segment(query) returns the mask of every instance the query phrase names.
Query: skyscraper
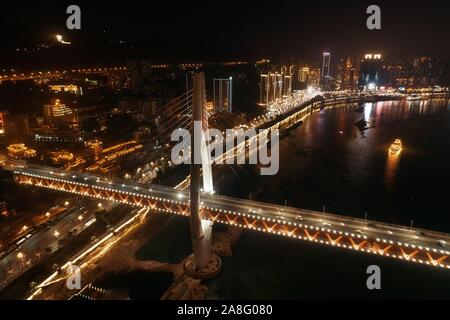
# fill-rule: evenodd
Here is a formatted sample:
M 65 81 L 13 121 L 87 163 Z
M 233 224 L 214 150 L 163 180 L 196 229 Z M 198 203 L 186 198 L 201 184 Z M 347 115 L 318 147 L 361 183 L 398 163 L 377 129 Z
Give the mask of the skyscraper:
M 299 82 L 303 83 L 307 83 L 308 79 L 309 71 L 310 71 L 309 67 L 302 67 L 304 68 L 300 68 L 298 74 L 298 78 Z
M 261 74 L 260 79 L 260 98 L 259 105 L 264 106 L 268 105 L 269 101 L 269 96 L 270 86 L 269 75 L 267 74 Z
M 420 57 L 414 59 L 413 63 L 412 72 L 412 85 L 415 87 L 420 87 L 433 86 L 438 84 L 441 77 L 442 76 L 445 63 L 442 59 L 433 58 L 427 57 Z
M 304 83 L 308 82 L 309 68 L 307 67 L 303 67 L 298 70 L 298 81 Z
M 318 67 L 310 67 L 309 70 L 307 78 L 307 86 L 310 87 L 319 87 L 319 84 L 321 76 L 320 68 Z
M 283 75 L 279 73 L 277 73 L 276 76 L 276 82 L 277 86 L 276 91 L 276 100 L 278 100 L 282 98 L 283 92 Z
M 292 79 L 291 75 L 284 75 L 283 84 L 283 97 L 287 97 L 291 94 L 292 88 Z
M 294 69 L 294 65 L 290 65 L 289 67 L 284 67 L 282 74 L 282 96 L 285 97 L 289 96 L 292 90 L 292 77 Z
M 359 87 L 364 90 L 368 89 L 373 90 L 378 89 L 381 84 L 382 77 L 381 73 L 382 69 L 382 58 L 381 54 L 375 54 L 369 53 L 364 55 L 364 58 L 362 59 L 360 64 Z
M 321 75 L 322 78 L 329 77 L 330 75 L 330 58 L 331 60 L 330 54 L 329 52 L 325 52 L 324 51 L 323 56 Z
M 295 66 L 294 65 L 290 65 L 289 70 L 289 75 L 291 75 L 291 77 L 294 73 Z
M 269 90 L 269 98 L 268 103 L 271 103 L 275 101 L 276 100 L 277 92 L 277 75 L 274 73 L 269 73 L 269 85 L 270 83 Z
M 336 67 L 336 81 L 340 90 L 354 90 L 356 82 L 355 76 L 356 68 L 351 58 L 347 57 L 346 59 L 341 59 Z
M 232 113 L 232 78 L 230 77 L 227 79 L 214 79 L 214 113 L 224 113 L 222 112 Z

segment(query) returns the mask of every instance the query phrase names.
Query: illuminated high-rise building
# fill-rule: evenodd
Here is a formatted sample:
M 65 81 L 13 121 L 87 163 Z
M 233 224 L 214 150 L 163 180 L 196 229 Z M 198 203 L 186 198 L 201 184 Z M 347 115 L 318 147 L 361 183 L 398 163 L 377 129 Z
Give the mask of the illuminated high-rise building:
M 292 65 L 288 67 L 284 65 L 281 69 L 281 80 L 277 81 L 282 81 L 278 84 L 281 85 L 281 97 L 285 97 L 289 96 L 292 90 L 292 76 L 294 68 L 294 66 Z
M 412 67 L 411 74 L 412 85 L 415 87 L 423 87 L 439 85 L 440 81 L 445 73 L 444 71 L 446 68 L 445 66 L 447 62 L 444 59 L 427 57 L 419 57 L 414 59 Z
M 260 83 L 260 98 L 259 105 L 268 105 L 280 99 L 284 96 L 288 96 L 292 90 L 292 78 L 289 74 L 275 73 L 271 73 L 267 74 L 261 74 Z M 288 68 L 283 70 L 288 71 Z
M 319 67 L 315 68 L 311 67 L 309 70 L 308 76 L 307 79 L 307 86 L 310 87 L 319 87 L 320 83 L 321 75 L 321 71 Z
M 283 97 L 287 97 L 291 94 L 292 88 L 292 76 L 290 75 L 284 75 L 283 80 Z
M 308 76 L 310 71 L 309 67 L 303 67 L 299 69 L 298 74 L 298 81 L 302 83 L 307 83 L 308 79 Z
M 230 77 L 227 79 L 213 79 L 214 85 L 214 93 L 213 91 L 214 99 L 214 113 L 232 113 L 232 78 Z
M 270 83 L 269 92 L 269 103 L 271 103 L 275 101 L 277 96 L 277 74 L 273 73 L 270 73 L 269 76 L 269 85 Z
M 276 76 L 276 85 L 277 83 L 276 92 L 276 98 L 274 99 L 278 100 L 282 98 L 283 92 L 283 74 L 277 73 Z
M 324 52 L 323 54 L 322 61 L 322 65 L 320 79 L 320 87 L 325 90 L 334 90 L 335 86 L 335 82 L 333 78 L 332 78 L 330 74 L 331 56 L 329 52 Z
M 381 54 L 375 54 L 369 53 L 364 55 L 364 57 L 360 63 L 360 72 L 358 84 L 361 89 L 366 90 L 366 89 L 373 90 L 378 89 L 381 83 L 382 77 L 381 73 L 382 71 L 382 58 Z
M 289 70 L 289 75 L 291 75 L 291 77 L 294 73 L 295 66 L 294 65 L 290 65 Z
M 267 106 L 269 103 L 269 94 L 270 86 L 269 75 L 267 74 L 261 74 L 260 79 L 260 99 L 259 104 L 262 106 Z
M 356 71 L 356 68 L 350 57 L 345 58 L 347 59 L 341 59 L 336 66 L 336 76 L 335 76 L 338 87 L 341 90 L 354 90 L 356 87 L 356 82 L 357 80 L 355 75 Z
M 407 63 L 403 62 L 394 62 L 387 65 L 386 71 L 387 75 L 386 80 L 386 84 L 391 87 L 404 87 L 411 86 L 413 82 L 413 77 L 411 76 L 410 67 Z
M 324 52 L 323 55 L 321 75 L 322 78 L 329 77 L 330 75 L 330 63 L 331 57 L 329 52 Z

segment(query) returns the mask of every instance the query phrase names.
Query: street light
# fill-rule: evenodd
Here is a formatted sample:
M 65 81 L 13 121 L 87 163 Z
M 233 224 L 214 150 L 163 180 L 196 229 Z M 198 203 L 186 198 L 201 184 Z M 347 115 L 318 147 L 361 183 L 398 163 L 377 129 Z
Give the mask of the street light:
M 55 229 L 54 235 L 57 239 L 60 235 L 60 233 L 56 230 Z
M 67 201 L 63 204 L 67 207 L 67 205 L 68 207 L 70 203 Z
M 25 257 L 23 253 L 21 252 L 20 251 L 17 255 L 17 258 L 21 260 Z
M 83 220 L 83 216 L 81 215 L 79 215 L 78 218 L 79 221 Z
M 98 203 L 98 208 L 102 208 L 103 207 L 102 203 Z

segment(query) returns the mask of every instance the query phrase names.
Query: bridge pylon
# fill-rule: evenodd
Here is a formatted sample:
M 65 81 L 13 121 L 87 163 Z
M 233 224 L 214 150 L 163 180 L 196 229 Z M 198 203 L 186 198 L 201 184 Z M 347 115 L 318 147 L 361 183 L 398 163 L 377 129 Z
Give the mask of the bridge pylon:
M 200 199 L 201 195 L 201 169 L 203 169 L 203 192 L 213 193 L 213 186 L 210 156 L 207 149 L 205 138 L 205 131 L 208 127 L 207 119 L 205 86 L 204 73 L 197 73 L 194 75 L 193 88 L 193 98 L 191 148 L 190 191 L 190 222 L 193 253 L 187 260 L 184 266 L 185 273 L 194 278 L 209 279 L 218 275 L 221 270 L 221 261 L 220 257 L 213 253 L 211 248 L 212 236 L 212 222 L 201 217 L 201 203 Z

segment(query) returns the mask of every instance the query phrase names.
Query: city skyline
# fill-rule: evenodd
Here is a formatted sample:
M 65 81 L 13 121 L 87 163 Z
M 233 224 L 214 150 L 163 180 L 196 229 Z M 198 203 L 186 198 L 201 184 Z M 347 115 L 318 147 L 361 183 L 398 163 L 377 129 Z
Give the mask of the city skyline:
M 367 3 L 344 3 L 298 4 L 287 6 L 283 3 L 255 6 L 250 3 L 243 6 L 235 6 L 231 3 L 217 11 L 213 6 L 199 2 L 188 6 L 181 4 L 177 11 L 164 4 L 137 4 L 120 8 L 119 4 L 81 4 L 83 19 L 81 30 L 66 30 L 65 25 L 66 16 L 66 3 L 30 5 L 29 10 L 17 10 L 16 6 L 6 4 L 1 14 L 2 48 L 10 50 L 48 42 L 55 34 L 62 34 L 80 50 L 79 59 L 92 50 L 106 50 L 104 46 L 117 50 L 117 56 L 123 58 L 124 54 L 141 54 L 152 60 L 170 63 L 180 59 L 196 62 L 230 59 L 246 59 L 255 60 L 265 57 L 283 60 L 301 57 L 310 61 L 323 51 L 329 51 L 338 56 L 347 56 L 377 50 L 393 60 L 403 58 L 411 59 L 417 56 L 439 56 L 448 57 L 450 50 L 448 43 L 450 25 L 444 14 L 448 8 L 444 2 L 433 1 L 425 7 L 405 1 L 380 3 L 382 25 L 380 30 L 369 30 L 365 27 Z M 102 16 L 95 15 L 100 6 L 103 12 Z M 174 37 L 178 38 L 175 43 L 168 40 Z M 438 42 L 431 39 L 443 39 Z M 191 45 L 195 40 L 197 45 Z
M 167 317 L 208 316 L 279 315 L 280 309 L 273 300 L 450 298 L 450 222 L 448 218 L 446 178 L 450 175 L 450 66 L 448 2 L 413 3 L 409 1 L 385 2 L 236 2 L 232 0 L 225 2 L 142 3 L 78 2 L 46 2 L 23 5 L 7 2 L 0 12 L 0 300 L 175 300 L 174 309 L 157 303 Z M 298 311 L 299 303 L 286 304 Z M 229 300 L 216 307 L 217 300 Z

